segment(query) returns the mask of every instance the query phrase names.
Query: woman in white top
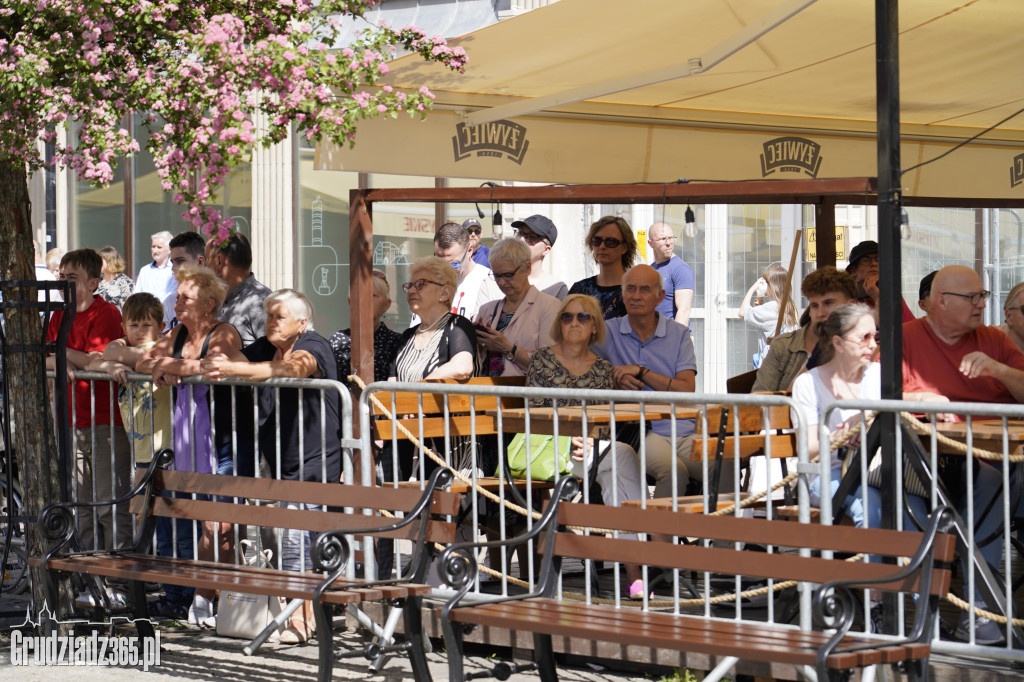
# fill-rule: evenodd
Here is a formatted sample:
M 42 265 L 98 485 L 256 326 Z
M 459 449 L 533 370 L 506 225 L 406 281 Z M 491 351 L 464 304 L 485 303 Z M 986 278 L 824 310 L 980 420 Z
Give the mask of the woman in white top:
M 754 368 L 757 369 L 767 352 L 768 343 L 775 334 L 787 278 L 787 271 L 779 264 L 772 264 L 765 269 L 762 276 L 748 289 L 737 312 L 738 316 L 760 332 L 758 353 L 754 357 Z M 799 327 L 797 309 L 791 292 L 783 316 L 783 324 L 779 330 L 779 334 L 795 330 Z M 758 290 L 762 292 L 756 301 L 754 295 Z
M 822 363 L 797 377 L 792 390 L 793 400 L 805 408 L 808 421 L 808 455 L 812 458 L 820 454 L 818 423 L 825 408 L 839 400 L 880 400 L 880 366 L 874 359 L 877 344 L 874 311 L 864 304 L 851 303 L 836 308 L 821 325 L 818 332 L 822 351 Z M 842 504 L 844 513 L 859 527 L 864 527 L 866 516 L 868 527 L 881 527 L 881 490 L 869 485 L 867 489 L 867 508 L 864 507 L 861 486 L 857 487 Z M 861 410 L 834 410 L 829 414 L 828 429 L 833 434 L 843 434 L 860 429 Z M 837 449 L 831 453 L 831 489 L 828 494 L 834 496 L 842 476 L 842 463 Z M 909 494 L 907 499 L 920 519 L 927 514 L 925 499 Z M 812 504 L 820 503 L 821 485 L 820 476 L 811 482 L 810 491 Z

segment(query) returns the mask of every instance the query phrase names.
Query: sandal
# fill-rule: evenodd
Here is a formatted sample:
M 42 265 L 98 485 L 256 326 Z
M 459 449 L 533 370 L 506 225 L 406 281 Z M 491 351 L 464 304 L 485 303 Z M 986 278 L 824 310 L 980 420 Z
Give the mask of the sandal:
M 287 645 L 295 645 L 304 643 L 311 639 L 315 634 L 315 623 L 305 618 L 304 614 L 299 614 L 289 619 L 287 627 L 280 631 L 279 638 L 279 643 Z

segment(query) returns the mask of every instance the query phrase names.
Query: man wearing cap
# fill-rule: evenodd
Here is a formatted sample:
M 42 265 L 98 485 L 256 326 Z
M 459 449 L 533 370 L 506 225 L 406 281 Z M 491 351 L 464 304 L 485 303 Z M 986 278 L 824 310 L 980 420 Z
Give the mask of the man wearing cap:
M 846 269 L 854 278 L 857 284 L 858 296 L 857 301 L 865 304 L 876 309 L 879 295 L 878 280 L 878 267 L 879 263 L 878 254 L 879 249 L 877 241 L 867 240 L 855 245 L 850 253 L 849 264 Z M 902 309 L 902 321 L 907 322 L 916 319 L 905 302 L 901 297 Z
M 472 261 L 489 269 L 489 248 L 481 243 L 482 228 L 481 224 L 476 218 L 471 218 L 464 221 L 462 226 L 468 229 L 470 244 L 473 249 Z
M 663 276 L 665 295 L 657 309 L 662 315 L 688 327 L 690 311 L 695 287 L 695 278 L 693 269 L 674 253 L 676 239 L 671 227 L 663 222 L 656 222 L 649 228 L 649 237 L 654 255 L 654 261 L 651 265 Z
M 515 237 L 525 242 L 531 253 L 532 268 L 529 277 L 529 282 L 542 292 L 563 300 L 567 294 L 568 288 L 566 284 L 553 275 L 544 271 L 543 262 L 557 238 L 557 229 L 553 222 L 545 216 L 536 214 L 519 221 L 515 221 L 510 224 L 515 231 Z

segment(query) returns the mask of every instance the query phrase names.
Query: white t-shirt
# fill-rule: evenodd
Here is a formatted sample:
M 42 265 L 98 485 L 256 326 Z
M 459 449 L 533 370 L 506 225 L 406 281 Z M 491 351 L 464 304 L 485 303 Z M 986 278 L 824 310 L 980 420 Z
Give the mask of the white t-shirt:
M 472 269 L 459 284 L 454 298 L 452 302 L 452 311 L 472 320 L 476 315 L 481 305 L 492 300 L 503 298 L 504 296 L 494 279 L 490 276 L 491 270 L 476 263 Z
M 792 399 L 805 409 L 809 428 L 817 428 L 821 415 L 827 406 L 836 401 L 835 397 L 821 379 L 818 366 L 796 377 L 792 390 Z M 870 363 L 865 369 L 859 388 L 858 400 L 880 400 L 880 363 Z M 861 410 L 835 410 L 830 413 L 828 424 L 829 432 L 833 431 L 843 422 L 861 412 Z M 831 467 L 835 469 L 841 465 L 837 451 L 831 451 Z M 794 423 L 797 423 L 797 418 L 794 414 Z

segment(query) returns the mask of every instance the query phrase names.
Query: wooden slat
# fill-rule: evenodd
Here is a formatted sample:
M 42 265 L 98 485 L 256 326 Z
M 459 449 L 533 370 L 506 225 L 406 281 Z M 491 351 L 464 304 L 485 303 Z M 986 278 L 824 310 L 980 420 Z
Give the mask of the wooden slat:
M 772 459 L 796 457 L 796 450 L 795 435 L 777 435 L 749 434 L 739 436 L 739 452 L 740 458 L 747 458 L 756 455 L 763 455 L 766 450 L 766 442 L 770 441 Z M 702 436 L 696 434 L 693 438 L 693 447 L 691 453 L 691 459 L 695 461 L 702 461 L 704 457 L 704 440 Z M 729 460 L 735 458 L 737 438 L 730 435 L 724 439 L 723 459 Z M 718 437 L 709 437 L 707 441 L 708 445 L 707 456 L 710 461 L 716 456 Z
M 572 526 L 589 526 L 597 528 L 612 528 L 629 532 L 659 533 L 684 537 L 712 538 L 733 542 L 747 542 L 793 548 L 804 547 L 817 550 L 830 550 L 857 553 L 862 552 L 887 556 L 903 556 L 913 552 L 921 542 L 922 534 L 918 532 L 804 524 L 779 523 L 765 519 L 756 519 L 679 514 L 663 510 L 645 510 L 580 503 L 566 503 L 559 506 L 559 523 Z M 938 561 L 951 561 L 956 545 L 951 535 L 940 535 L 936 541 L 935 556 Z
M 735 428 L 737 410 L 739 415 L 739 431 L 744 432 L 761 431 L 764 427 L 763 415 L 767 412 L 769 429 L 793 429 L 790 410 L 788 406 L 773 406 L 765 408 L 751 405 L 712 405 L 707 407 L 707 420 L 709 435 L 713 434 L 717 436 L 721 419 L 721 409 L 728 408 L 727 433 L 732 434 Z
M 499 399 L 495 396 L 481 395 L 471 396 L 464 394 L 451 394 L 404 392 L 388 392 L 382 391 L 374 394 L 387 410 L 395 414 L 418 414 L 422 411 L 425 415 L 443 414 L 445 402 L 447 398 L 449 414 L 469 412 L 472 405 L 477 412 L 497 408 Z M 423 384 L 448 384 L 482 386 L 505 386 L 520 387 L 525 385 L 525 377 L 475 377 L 465 382 L 445 381 L 430 381 Z M 514 397 L 501 399 L 502 407 L 523 407 L 523 399 Z M 377 406 L 371 403 L 374 415 L 383 414 Z
M 645 542 L 594 535 L 590 536 L 561 532 L 556 535 L 554 551 L 556 555 L 606 561 L 615 561 L 701 572 L 707 572 L 781 580 L 796 580 L 815 583 L 823 583 L 835 580 L 846 580 L 888 577 L 902 568 L 891 564 L 851 562 L 778 553 L 766 553 L 696 545 L 674 544 L 659 541 Z M 913 592 L 920 588 L 916 573 L 903 581 L 879 584 L 877 588 Z M 931 592 L 937 596 L 946 592 L 933 585 Z M 761 542 L 771 542 L 766 538 Z
M 342 530 L 357 535 L 371 535 L 375 537 L 403 539 L 415 539 L 419 526 L 418 521 L 398 530 L 383 532 L 363 533 L 359 532 L 393 523 L 397 520 L 379 516 L 366 516 L 336 512 L 292 509 L 277 507 L 162 497 L 153 498 L 151 512 L 154 516 L 281 528 L 297 529 L 318 532 Z M 428 527 L 428 540 L 439 542 L 449 542 L 454 535 L 454 523 L 431 521 Z
M 451 618 L 458 622 L 485 625 L 626 644 L 641 644 L 652 647 L 699 652 L 719 656 L 737 656 L 744 659 L 799 665 L 813 665 L 817 650 L 828 640 L 829 634 L 818 632 L 805 632 L 783 625 L 706 619 L 699 616 L 677 615 L 540 599 L 481 605 L 452 610 Z M 883 655 L 875 650 L 860 652 L 839 652 L 828 659 L 827 666 L 834 669 L 882 662 Z M 912 659 L 928 656 L 927 644 L 904 647 L 887 647 L 885 658 Z M 844 639 L 843 646 L 871 640 L 852 635 Z
M 156 471 L 155 475 L 156 487 L 161 490 L 265 500 L 286 501 L 361 509 L 386 509 L 394 511 L 409 511 L 416 505 L 422 494 L 419 490 L 415 490 L 316 482 L 243 477 L 171 471 Z M 430 511 L 435 514 L 457 514 L 461 495 L 437 490 Z
M 455 415 L 447 419 L 440 417 L 425 417 L 421 422 L 418 417 L 398 420 L 398 422 L 411 432 L 417 439 L 424 438 L 465 437 L 497 434 L 497 421 L 495 417 L 489 416 L 478 410 L 475 416 Z M 384 419 L 372 422 L 378 439 L 389 440 L 395 437 L 399 440 L 405 440 L 409 438 L 401 429 L 393 428 L 393 421 Z

